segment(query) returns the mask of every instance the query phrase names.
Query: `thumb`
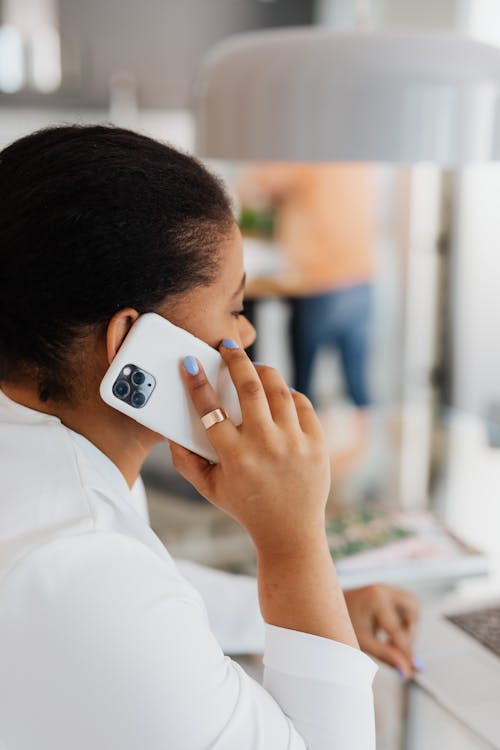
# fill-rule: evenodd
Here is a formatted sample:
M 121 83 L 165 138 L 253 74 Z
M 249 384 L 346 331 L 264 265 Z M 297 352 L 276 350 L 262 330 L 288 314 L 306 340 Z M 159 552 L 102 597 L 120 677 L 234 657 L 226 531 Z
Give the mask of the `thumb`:
M 207 499 L 210 500 L 211 490 L 212 486 L 211 477 L 213 466 L 210 462 L 186 448 L 171 440 L 168 440 L 173 464 L 178 473 L 194 486 L 197 491 Z

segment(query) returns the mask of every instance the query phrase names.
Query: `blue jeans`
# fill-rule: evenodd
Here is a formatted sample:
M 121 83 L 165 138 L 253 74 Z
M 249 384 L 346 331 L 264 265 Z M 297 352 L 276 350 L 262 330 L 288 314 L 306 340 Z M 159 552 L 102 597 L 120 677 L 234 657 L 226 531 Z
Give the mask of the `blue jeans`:
M 291 310 L 290 333 L 291 337 L 294 375 L 294 387 L 305 394 L 312 400 L 310 387 L 313 367 L 317 353 L 326 346 L 339 351 L 347 393 L 352 401 L 359 407 L 368 407 L 371 401 L 367 383 L 367 368 L 370 344 L 370 327 L 373 305 L 373 291 L 371 283 L 364 283 L 327 292 L 319 295 L 290 298 Z

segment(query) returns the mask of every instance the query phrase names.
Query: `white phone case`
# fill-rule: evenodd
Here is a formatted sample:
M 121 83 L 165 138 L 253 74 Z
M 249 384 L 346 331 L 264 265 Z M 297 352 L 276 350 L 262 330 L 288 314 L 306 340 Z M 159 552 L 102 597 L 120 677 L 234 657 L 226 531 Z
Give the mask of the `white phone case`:
M 185 330 L 176 326 L 157 314 L 149 313 L 141 315 L 131 329 L 116 355 L 101 383 L 100 390 L 101 397 L 108 404 L 149 428 L 214 462 L 218 461 L 217 456 L 207 437 L 206 432 L 187 392 L 181 377 L 180 368 L 185 355 L 193 355 L 201 362 L 210 383 L 218 395 L 218 405 L 222 406 L 233 423 L 239 425 L 242 420 L 238 396 L 227 367 L 218 351 Z M 131 368 L 132 378 L 137 367 L 153 378 L 147 377 L 142 388 L 149 397 L 143 407 L 137 408 L 116 396 L 113 390 L 116 381 L 127 376 L 121 375 L 127 368 Z

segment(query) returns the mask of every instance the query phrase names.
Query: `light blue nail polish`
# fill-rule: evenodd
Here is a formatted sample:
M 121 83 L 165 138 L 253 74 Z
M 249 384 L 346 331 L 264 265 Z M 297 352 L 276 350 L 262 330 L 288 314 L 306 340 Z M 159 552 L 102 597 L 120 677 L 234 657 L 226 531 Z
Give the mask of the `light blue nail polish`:
M 418 657 L 414 657 L 413 664 L 418 671 L 423 671 L 425 667 L 423 660 Z
M 253 364 L 256 366 L 265 366 L 265 363 L 260 362 L 256 361 L 252 361 L 252 365 Z
M 237 342 L 232 339 L 228 338 L 230 339 L 223 339 L 221 343 L 225 348 L 232 349 L 238 349 L 239 347 L 237 343 Z
M 199 367 L 197 362 L 194 356 L 189 355 L 184 358 L 183 363 L 186 370 L 190 375 L 196 375 L 199 371 Z
M 291 387 L 289 387 L 289 391 L 292 392 L 297 392 L 295 388 Z
M 403 682 L 406 680 L 406 676 L 404 674 L 401 669 L 397 668 L 395 670 L 399 677 L 402 682 Z

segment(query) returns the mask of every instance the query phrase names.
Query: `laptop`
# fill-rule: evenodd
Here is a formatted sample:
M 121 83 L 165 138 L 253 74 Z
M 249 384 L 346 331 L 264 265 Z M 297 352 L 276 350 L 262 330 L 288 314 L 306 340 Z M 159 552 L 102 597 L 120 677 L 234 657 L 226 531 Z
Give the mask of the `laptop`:
M 425 607 L 422 613 L 416 653 L 424 660 L 425 669 L 415 677 L 417 684 L 473 731 L 496 748 L 500 748 L 500 599 L 464 604 L 459 602 L 452 606 Z

